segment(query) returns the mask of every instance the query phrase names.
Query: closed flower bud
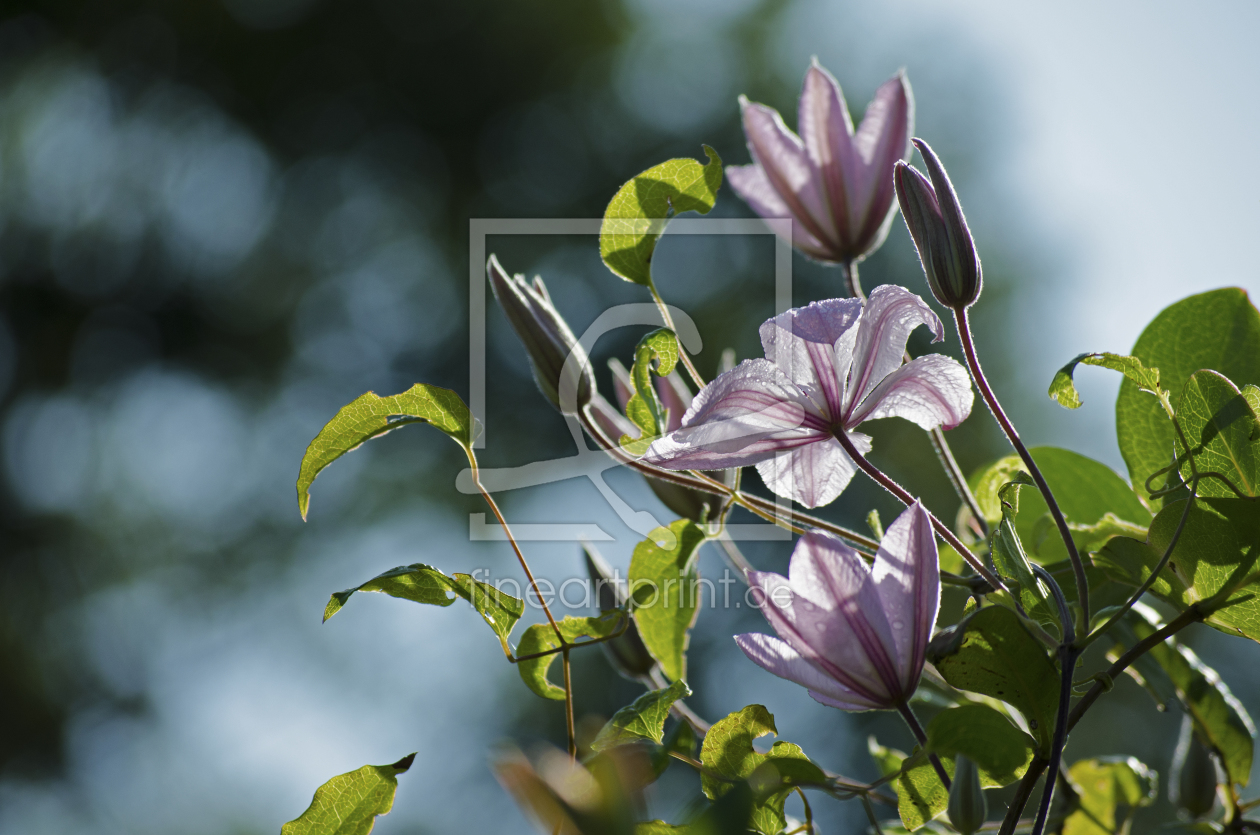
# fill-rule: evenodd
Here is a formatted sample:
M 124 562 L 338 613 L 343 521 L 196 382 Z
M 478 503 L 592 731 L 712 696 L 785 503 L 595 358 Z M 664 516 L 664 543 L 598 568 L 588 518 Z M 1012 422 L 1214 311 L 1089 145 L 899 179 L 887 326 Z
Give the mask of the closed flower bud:
M 988 813 L 987 801 L 980 784 L 978 770 L 974 762 L 962 755 L 958 755 L 955 760 L 955 770 L 948 805 L 948 814 L 951 825 L 964 835 L 971 835 L 980 829 L 987 819 Z
M 1169 796 L 1174 805 L 1194 819 L 1205 817 L 1210 813 L 1216 802 L 1218 778 L 1216 766 L 1210 753 L 1193 732 L 1192 719 L 1185 715 L 1178 744 L 1174 753 L 1169 779 Z
M 531 286 L 521 275 L 509 276 L 492 254 L 487 265 L 487 271 L 494 294 L 514 330 L 526 349 L 539 390 L 563 414 L 575 414 L 589 403 L 596 386 L 589 360 L 561 315 L 556 311 L 540 277 Z
M 641 681 L 650 676 L 657 665 L 644 644 L 632 619 L 625 632 L 620 636 L 600 644 L 613 667 L 622 676 L 635 681 Z M 600 555 L 589 546 L 584 544 L 583 549 L 587 570 L 595 592 L 595 599 L 601 613 L 623 608 L 626 603 L 625 592 L 614 577 L 609 567 Z
M 914 141 L 924 160 L 931 180 L 904 162 L 897 163 L 894 176 L 895 188 L 903 217 L 917 248 L 929 286 L 939 302 L 952 310 L 961 310 L 973 304 L 979 296 L 982 288 L 982 274 L 980 260 L 956 194 L 946 172 L 931 148 L 920 139 Z

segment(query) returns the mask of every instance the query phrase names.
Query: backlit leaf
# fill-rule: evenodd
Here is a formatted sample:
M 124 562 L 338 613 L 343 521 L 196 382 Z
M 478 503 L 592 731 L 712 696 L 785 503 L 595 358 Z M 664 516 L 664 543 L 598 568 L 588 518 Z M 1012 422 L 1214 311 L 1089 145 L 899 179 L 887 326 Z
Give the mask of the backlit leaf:
M 649 691 L 638 698 L 630 705 L 617 711 L 604 726 L 590 745 L 592 750 L 598 752 L 617 745 L 633 742 L 648 741 L 660 744 L 663 739 L 665 722 L 669 715 L 671 706 L 678 700 L 692 694 L 684 681 L 676 681 L 667 688 Z
M 686 678 L 686 650 L 689 640 L 689 631 L 698 616 L 701 590 L 695 566 L 695 551 L 705 539 L 703 531 L 690 520 L 680 518 L 666 527 L 655 528 L 634 550 L 628 572 L 628 581 L 633 603 L 633 616 L 643 642 L 670 680 L 677 681 Z
M 1031 761 L 1036 742 L 997 710 L 986 705 L 967 704 L 944 710 L 936 715 L 927 725 L 928 742 L 930 749 L 951 763 L 960 753 L 972 760 L 979 769 L 981 785 L 986 788 L 1009 785 L 1022 777 Z
M 302 815 L 282 827 L 282 835 L 365 835 L 372 830 L 376 816 L 386 814 L 391 810 L 397 786 L 397 776 L 410 768 L 416 755 L 414 753 L 391 765 L 377 766 L 367 765 L 355 771 L 334 777 L 317 789 L 310 805 Z
M 651 285 L 651 259 L 656 245 L 669 219 L 679 213 L 691 211 L 707 214 L 713 207 L 722 179 L 722 163 L 716 152 L 707 145 L 702 147 L 710 162 L 706 164 L 687 158 L 669 160 L 643 172 L 624 184 L 612 199 L 606 209 L 600 233 L 600 251 L 602 259 L 611 271 L 625 280 L 642 285 Z
M 1215 370 L 1240 386 L 1260 383 L 1260 314 L 1240 288 L 1225 288 L 1192 296 L 1167 307 L 1143 331 L 1131 353 L 1149 367 L 1159 367 L 1162 387 L 1171 392 L 1181 392 L 1192 374 L 1201 369 Z M 1149 476 L 1173 462 L 1175 431 L 1158 399 L 1140 391 L 1139 386 L 1128 379 L 1122 382 L 1116 406 L 1116 422 L 1119 445 L 1134 489 L 1146 495 L 1144 485 Z
M 597 617 L 581 617 L 567 616 L 556 623 L 567 642 L 575 642 L 582 638 L 599 639 L 615 633 L 624 625 L 625 614 L 620 611 L 611 611 Z M 519 673 L 523 681 L 538 695 L 549 699 L 564 700 L 564 689 L 551 683 L 546 675 L 561 653 L 555 652 L 540 657 L 517 662 Z M 543 622 L 529 626 L 523 634 L 515 653 L 517 657 L 526 656 L 559 648 L 561 644 L 549 622 Z
M 905 829 L 911 832 L 919 830 L 944 811 L 948 806 L 949 792 L 941 781 L 930 761 L 924 756 L 907 763 L 907 756 L 901 751 L 881 746 L 872 735 L 868 740 L 868 749 L 884 777 L 899 772 L 893 784 L 898 800 L 898 812 Z M 954 768 L 953 760 L 942 758 L 942 764 L 952 779 Z
M 297 486 L 299 506 L 303 519 L 308 515 L 310 486 L 321 471 L 335 460 L 366 442 L 410 423 L 430 423 L 451 437 L 468 451 L 477 431 L 474 419 L 460 397 L 453 391 L 435 386 L 417 384 L 401 394 L 384 397 L 368 392 L 343 407 L 309 444 L 302 461 Z
M 1188 381 L 1178 403 L 1177 414 L 1194 460 L 1194 466 L 1200 473 L 1213 471 L 1223 474 L 1243 496 L 1254 497 L 1260 494 L 1260 430 L 1256 415 L 1248 401 L 1231 381 L 1213 371 L 1197 371 Z M 1237 496 L 1233 489 L 1217 478 L 1209 477 L 1200 480 L 1196 491 L 1199 496 L 1228 498 Z M 1187 462 L 1181 469 L 1183 479 L 1189 481 L 1192 471 Z M 1177 438 L 1177 450 L 1183 455 L 1186 451 Z
M 927 655 L 947 682 L 958 689 L 974 692 L 1001 700 L 1021 711 L 1042 752 L 1049 751 L 1058 703 L 1059 675 L 1045 648 L 1029 631 L 1016 613 L 1002 606 L 987 606 L 976 611 L 955 625 L 940 632 L 929 645 Z
M 1082 404 L 1073 380 L 1074 370 L 1078 364 L 1098 366 L 1121 372 L 1138 386 L 1140 390 L 1159 396 L 1161 391 L 1158 368 L 1146 368 L 1138 358 L 1110 353 L 1087 353 L 1077 356 L 1055 374 L 1049 389 L 1049 396 L 1066 408 L 1073 409 L 1079 408 Z
M 652 374 L 663 377 L 671 374 L 679 357 L 679 348 L 676 335 L 672 331 L 662 328 L 651 332 L 641 339 L 636 348 L 635 360 L 629 376 L 635 391 L 626 404 L 625 414 L 640 429 L 640 437 L 636 439 L 624 434 L 619 440 L 620 446 L 636 455 L 642 455 L 653 442 L 666 431 L 667 415 L 651 379 Z
M 1069 776 L 1079 796 L 1080 808 L 1066 818 L 1062 831 L 1064 835 L 1111 835 L 1128 831 L 1127 822 L 1138 807 L 1151 805 L 1158 793 L 1158 774 L 1133 757 L 1105 757 L 1079 761 L 1070 767 Z

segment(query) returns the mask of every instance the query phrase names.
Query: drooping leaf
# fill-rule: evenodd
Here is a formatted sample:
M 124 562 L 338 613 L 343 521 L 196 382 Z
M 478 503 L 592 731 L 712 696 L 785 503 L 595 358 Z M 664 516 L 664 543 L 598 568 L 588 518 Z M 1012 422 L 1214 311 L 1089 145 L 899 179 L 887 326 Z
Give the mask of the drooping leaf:
M 1058 625 L 1058 620 L 1055 611 L 1051 608 L 1049 591 L 1041 579 L 1035 576 L 1016 530 L 1016 520 L 1019 508 L 1019 496 L 1021 488 L 1031 483 L 1031 478 L 1024 472 L 1016 471 L 1015 480 L 998 491 L 1002 505 L 1002 518 L 991 538 L 991 550 L 994 566 L 1000 575 L 1014 580 L 1014 589 L 1026 614 L 1040 623 Z
M 1255 727 L 1247 711 L 1222 680 L 1216 671 L 1202 662 L 1194 651 L 1171 638 L 1152 648 L 1146 656 L 1156 663 L 1171 683 L 1177 700 L 1194 724 L 1196 733 L 1203 744 L 1215 750 L 1231 782 L 1243 786 L 1249 782 L 1254 752 Z M 1156 612 L 1140 603 L 1126 616 L 1121 634 L 1129 647 L 1152 634 L 1162 625 Z
M 302 461 L 297 486 L 299 508 L 305 520 L 309 507 L 309 489 L 314 480 L 323 469 L 343 455 L 355 449 L 365 442 L 411 423 L 428 423 L 439 428 L 468 451 L 478 430 L 467 407 L 456 393 L 447 389 L 424 384 L 417 384 L 401 394 L 384 397 L 368 392 L 341 408 L 309 444 Z
M 524 601 L 504 593 L 489 584 L 474 580 L 468 574 L 457 574 L 449 577 L 434 567 L 422 564 L 414 564 L 392 569 L 356 587 L 332 594 L 322 617 L 325 622 L 339 611 L 355 592 L 381 592 L 397 598 L 446 607 L 453 603 L 456 595 L 470 603 L 491 627 L 505 647 L 510 633 L 524 611 Z
M 1016 613 L 1002 606 L 987 606 L 976 611 L 955 625 L 942 631 L 929 644 L 927 655 L 947 682 L 958 689 L 979 693 L 1006 702 L 1023 713 L 1041 751 L 1049 751 L 1058 702 L 1059 674 L 1042 644 L 1030 633 Z
M 1131 352 L 1148 367 L 1159 367 L 1162 386 L 1170 392 L 1181 392 L 1192 374 L 1201 369 L 1215 370 L 1240 386 L 1260 383 L 1260 314 L 1240 288 L 1225 288 L 1192 296 L 1167 307 L 1144 330 Z M 1127 379 L 1122 382 L 1116 408 L 1117 437 L 1134 489 L 1146 496 L 1144 485 L 1149 476 L 1173 462 L 1175 430 L 1157 399 L 1140 391 L 1138 385 Z
M 923 756 L 909 762 L 902 751 L 881 746 L 872 735 L 868 740 L 868 750 L 885 777 L 898 772 L 898 777 L 892 781 L 898 800 L 898 812 L 905 829 L 911 832 L 919 830 L 944 811 L 948 804 L 949 794 L 929 760 Z M 942 758 L 943 765 L 952 779 L 954 768 L 953 760 Z
M 679 213 L 690 211 L 706 214 L 713 208 L 722 179 L 722 163 L 716 152 L 706 144 L 703 149 L 710 162 L 704 164 L 689 158 L 673 159 L 646 170 L 623 185 L 614 196 L 606 209 L 600 233 L 600 253 L 605 264 L 615 274 L 628 281 L 643 285 L 651 284 L 651 257 L 669 219 Z
M 633 616 L 643 642 L 670 680 L 677 681 L 686 678 L 686 650 L 689 640 L 689 631 L 698 616 L 700 588 L 694 559 L 696 550 L 705 538 L 703 531 L 690 520 L 680 518 L 666 527 L 655 528 L 634 550 L 628 572 L 628 581 L 633 603 Z
M 596 617 L 581 617 L 567 616 L 556 622 L 566 641 L 575 642 L 582 638 L 599 639 L 615 633 L 624 625 L 625 614 L 620 611 L 611 611 Z M 546 675 L 561 653 L 555 652 L 535 658 L 519 661 L 517 667 L 522 680 L 538 695 L 549 699 L 564 700 L 564 689 L 551 683 Z M 557 648 L 561 645 L 549 621 L 532 625 L 524 632 L 516 650 L 516 657 L 527 656 Z
M 590 746 L 595 753 L 617 745 L 633 742 L 648 741 L 661 744 L 664 733 L 664 725 L 672 706 L 677 700 L 691 695 L 690 687 L 680 680 L 663 689 L 649 691 L 638 698 L 630 705 L 617 711 L 600 731 Z
M 1249 402 L 1231 381 L 1215 372 L 1203 370 L 1191 375 L 1178 402 L 1177 413 L 1198 472 L 1221 472 L 1243 496 L 1256 497 L 1260 492 L 1260 424 Z M 1229 498 L 1239 495 L 1221 480 L 1210 477 L 1199 480 L 1196 492 L 1199 496 Z M 1182 479 L 1189 481 L 1192 470 L 1188 462 L 1181 467 Z M 1177 438 L 1177 448 L 1180 455 L 1186 452 Z
M 668 376 L 672 372 L 679 357 L 679 349 L 676 336 L 671 330 L 661 328 L 651 332 L 641 339 L 636 348 L 635 359 L 630 375 L 635 391 L 626 404 L 625 414 L 640 429 L 640 437 L 634 440 L 628 435 L 623 435 L 618 442 L 625 450 L 637 455 L 643 454 L 654 440 L 665 432 L 667 424 L 667 413 L 651 380 L 653 371 L 660 377 Z
M 1104 464 L 1071 451 L 1053 447 L 1033 447 L 1030 452 L 1055 496 L 1068 523 L 1074 529 L 1073 538 L 1080 550 L 1101 544 L 1094 532 L 1100 523 L 1119 524 L 1128 523 L 1136 529 L 1146 529 L 1152 515 L 1121 477 Z M 1067 558 L 1066 550 L 1039 491 L 1026 489 L 1021 492 L 1019 511 L 1015 523 L 1016 530 L 1029 556 L 1043 565 Z M 1025 471 L 1019 457 L 1012 454 L 975 472 L 970 481 L 980 507 L 989 522 L 995 526 L 1002 518 L 1002 502 L 998 492 L 1008 483 L 1014 481 L 1016 473 Z
M 977 764 L 982 787 L 1008 786 L 1022 777 L 1031 761 L 1036 742 L 997 710 L 986 705 L 968 704 L 941 711 L 927 724 L 928 746 L 945 760 L 952 761 L 960 753 Z
M 1112 835 L 1128 831 L 1128 822 L 1137 808 L 1150 805 L 1158 795 L 1158 774 L 1133 757 L 1103 757 L 1078 761 L 1069 768 L 1070 779 L 1079 796 L 1080 808 L 1066 818 L 1062 831 L 1064 835 Z
M 737 784 L 730 781 L 747 780 L 754 791 L 755 801 L 752 817 L 753 828 L 765 835 L 777 835 L 785 825 L 783 810 L 784 802 L 793 785 L 810 782 L 822 782 L 826 775 L 811 762 L 797 745 L 781 740 L 775 742 L 767 754 L 761 754 L 753 748 L 753 740 L 777 732 L 773 717 L 762 705 L 750 705 L 717 721 L 705 736 L 700 755 L 701 763 L 714 774 L 702 774 L 702 788 L 707 798 L 718 799 L 728 793 Z
M 1260 514 L 1260 502 L 1247 499 L 1196 499 L 1168 564 L 1151 587 L 1151 593 L 1182 611 L 1197 602 L 1211 600 L 1216 609 L 1204 621 L 1220 631 L 1260 641 Z M 1185 500 L 1166 506 L 1152 523 L 1146 543 L 1118 536 L 1097 554 L 1094 562 L 1112 577 L 1135 586 L 1141 584 L 1158 563 L 1173 538 L 1185 507 Z
M 1110 353 L 1087 353 L 1077 356 L 1055 374 L 1049 389 L 1049 396 L 1066 408 L 1073 409 L 1079 408 L 1082 404 L 1073 380 L 1074 371 L 1078 364 L 1098 366 L 1121 372 L 1142 391 L 1159 396 L 1166 395 L 1160 385 L 1159 368 L 1146 368 L 1138 358 Z
M 310 805 L 302 815 L 282 827 L 282 835 L 365 835 L 373 829 L 376 816 L 386 814 L 391 810 L 397 786 L 397 776 L 410 768 L 417 754 L 413 753 L 391 765 L 377 766 L 367 765 L 357 770 L 333 778 L 318 788 Z

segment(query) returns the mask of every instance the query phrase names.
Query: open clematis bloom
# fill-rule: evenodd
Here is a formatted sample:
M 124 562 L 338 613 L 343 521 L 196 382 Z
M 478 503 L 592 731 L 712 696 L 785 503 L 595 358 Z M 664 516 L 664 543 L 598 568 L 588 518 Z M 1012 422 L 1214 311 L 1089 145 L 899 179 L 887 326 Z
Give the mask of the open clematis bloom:
M 968 416 L 974 399 L 967 371 L 952 358 L 932 353 L 901 364 L 909 333 L 919 325 L 928 325 L 938 342 L 945 336 L 942 322 L 921 298 L 896 285 L 884 285 L 873 290 L 865 307 L 857 299 L 832 299 L 793 309 L 765 322 L 759 331 L 767 359 L 748 360 L 716 378 L 694 398 L 678 429 L 652 443 L 642 460 L 662 468 L 714 470 L 755 464 L 764 482 L 773 492 L 812 508 L 836 499 L 852 478 L 857 467 L 835 438 L 842 431 L 862 455 L 870 451 L 871 437 L 854 430 L 866 420 L 902 416 L 925 429 L 955 427 Z
M 735 636 L 738 646 L 753 661 L 773 674 L 804 686 L 817 702 L 845 710 L 897 709 L 904 706 L 917 687 L 924 664 L 925 651 L 938 614 L 940 591 L 938 554 L 929 514 L 916 500 L 889 526 L 871 568 L 854 550 L 832 534 L 812 530 L 801 537 L 792 555 L 788 578 L 769 572 L 748 573 L 762 612 L 779 637 L 754 632 Z
M 880 245 L 888 233 L 894 206 L 893 166 L 900 160 L 909 160 L 914 117 L 913 95 L 904 73 L 899 73 L 879 87 L 856 133 L 840 85 L 815 59 L 807 73 L 799 103 L 798 136 L 787 128 L 777 110 L 740 98 L 743 122 L 753 165 L 728 167 L 725 174 L 734 190 L 763 218 L 793 218 L 793 245 L 809 256 L 826 262 L 846 262 L 860 259 Z

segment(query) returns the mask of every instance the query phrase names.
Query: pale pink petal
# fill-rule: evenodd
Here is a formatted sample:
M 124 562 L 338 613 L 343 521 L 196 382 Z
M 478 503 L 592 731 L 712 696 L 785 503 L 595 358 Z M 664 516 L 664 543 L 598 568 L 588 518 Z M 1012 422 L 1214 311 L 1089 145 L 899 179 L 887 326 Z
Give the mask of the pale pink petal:
M 837 372 L 835 346 L 854 326 L 863 312 L 860 300 L 849 298 L 813 302 L 806 306 L 790 310 L 764 322 L 759 331 L 766 358 L 776 363 L 792 381 L 812 395 L 822 416 L 829 422 L 842 414 L 841 374 Z
M 909 334 L 919 325 L 928 325 L 938 342 L 944 338 L 944 328 L 939 318 L 920 297 L 897 285 L 882 285 L 871 292 L 859 323 L 848 378 L 846 412 L 851 413 L 884 378 L 901 366 Z M 846 413 L 845 425 L 851 428 L 856 425 Z
M 921 504 L 917 501 L 898 516 L 886 531 L 878 550 L 871 574 L 891 630 L 897 665 L 902 680 L 909 688 L 918 680 L 924 661 L 925 649 L 936 621 L 940 598 L 940 576 L 937 547 L 930 517 Z
M 927 430 L 940 426 L 946 429 L 953 429 L 970 414 L 974 399 L 969 373 L 954 359 L 938 354 L 928 354 L 913 360 L 886 377 L 852 412 L 849 421 L 856 425 L 864 421 L 888 417 L 901 417 Z
M 807 72 L 799 104 L 798 128 L 808 157 L 818 172 L 837 234 L 836 240 L 846 247 L 852 243 L 854 228 L 862 223 L 861 210 L 854 207 L 854 178 L 859 176 L 860 161 L 853 145 L 853 125 L 839 84 L 815 59 Z
M 772 674 L 806 687 L 812 697 L 824 704 L 846 710 L 863 711 L 887 706 L 867 698 L 830 677 L 795 651 L 789 644 L 779 638 L 758 633 L 735 635 L 735 642 L 748 658 Z
M 782 218 L 793 220 L 792 233 L 789 243 L 812 257 L 826 260 L 832 251 L 817 239 L 803 223 L 795 219 L 786 202 L 778 195 L 764 171 L 758 163 L 744 166 L 728 166 L 723 173 L 730 185 L 758 216 L 769 219 Z
M 777 495 L 790 499 L 808 508 L 824 506 L 835 500 L 848 485 L 856 471 L 856 466 L 834 438 L 827 434 L 818 438 L 815 443 L 779 453 L 757 462 L 757 471 L 768 488 Z M 850 432 L 849 437 L 864 455 L 870 448 L 870 437 L 860 433 Z
M 828 427 L 811 411 L 808 397 L 771 362 L 761 359 L 746 361 L 713 381 L 696 396 L 683 419 L 681 428 L 654 442 L 643 458 L 645 462 L 671 469 L 722 469 L 753 464 L 772 456 L 778 450 L 793 449 L 830 438 Z
M 855 239 L 871 239 L 873 248 L 881 243 L 891 221 L 894 192 L 893 171 L 897 160 L 908 160 L 911 153 L 910 138 L 913 132 L 914 112 L 913 96 L 904 73 L 899 72 L 896 76 L 883 84 L 877 91 L 853 140 L 855 151 L 860 160 L 858 176 L 854 178 L 850 191 L 855 218 L 861 223 L 852 232 Z
M 821 242 L 830 244 L 836 240 L 836 234 L 818 182 L 816 172 L 809 159 L 799 138 L 787 128 L 778 112 L 766 106 L 752 103 L 741 97 L 744 130 L 753 160 L 760 165 L 773 189 L 787 205 L 795 220 L 806 227 L 807 231 Z
M 748 575 L 760 611 L 778 635 L 795 651 L 825 674 L 867 701 L 889 703 L 889 689 L 867 656 L 862 642 L 856 636 L 849 620 L 834 609 L 827 609 L 800 598 L 796 585 L 777 573 L 752 571 Z M 878 610 L 880 602 L 863 563 L 859 567 L 863 574 L 856 590 L 866 604 Z M 799 543 L 793 557 L 794 562 L 802 547 Z

